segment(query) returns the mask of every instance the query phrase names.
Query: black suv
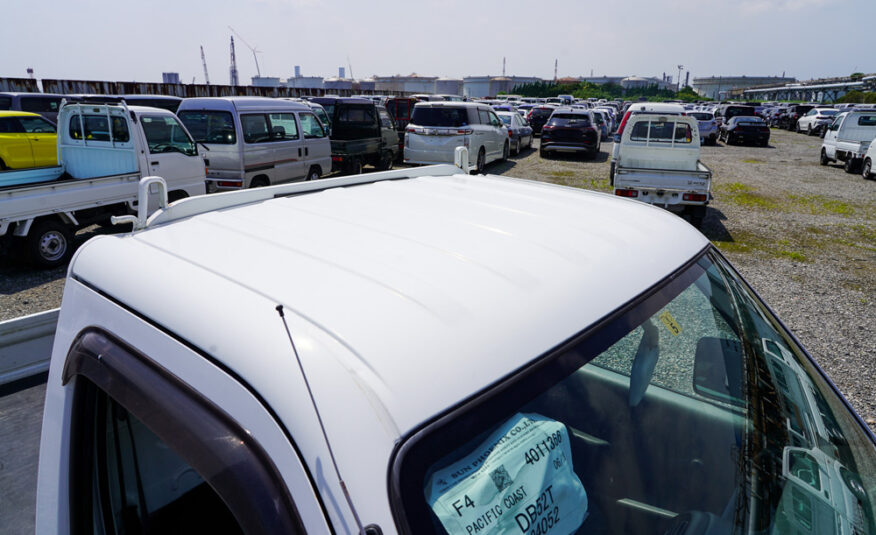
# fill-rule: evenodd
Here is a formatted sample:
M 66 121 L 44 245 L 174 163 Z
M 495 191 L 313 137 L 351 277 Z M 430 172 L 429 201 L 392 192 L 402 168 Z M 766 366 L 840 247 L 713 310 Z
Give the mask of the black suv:
M 540 134 L 544 125 L 556 108 L 549 106 L 539 106 L 532 108 L 526 117 L 530 124 L 533 130 L 533 134 Z
M 548 152 L 583 152 L 591 158 L 599 152 L 601 143 L 600 134 L 592 112 L 588 110 L 569 108 L 557 108 L 543 127 L 540 145 L 540 156 L 545 158 Z

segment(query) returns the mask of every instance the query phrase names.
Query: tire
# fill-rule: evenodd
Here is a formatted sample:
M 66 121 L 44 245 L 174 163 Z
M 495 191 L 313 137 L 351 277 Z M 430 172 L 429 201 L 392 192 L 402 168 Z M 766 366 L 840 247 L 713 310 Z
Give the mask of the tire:
M 380 159 L 376 167 L 379 171 L 386 171 L 392 169 L 394 157 L 391 151 L 383 151 L 381 154 Z
M 314 181 L 320 179 L 320 170 L 318 166 L 312 166 L 308 171 L 305 181 Z
M 859 164 L 858 159 L 849 157 L 844 163 L 843 167 L 846 173 L 852 174 L 856 172 L 858 168 Z
M 808 136 L 812 136 L 816 134 L 818 132 L 814 130 L 811 125 L 810 125 L 807 130 L 807 134 Z
M 475 170 L 471 171 L 471 174 L 483 174 L 486 165 L 485 160 L 485 150 L 482 146 L 478 153 Z
M 168 205 L 177 201 L 188 197 L 188 194 L 184 191 L 180 190 L 171 191 L 168 195 Z
M 357 158 L 347 162 L 344 169 L 344 173 L 350 175 L 354 175 L 361 174 L 363 165 L 361 161 Z
M 521 149 L 520 144 L 520 140 L 518 139 L 513 149 L 512 150 L 512 154 L 515 155 L 519 155 Z
M 546 158 L 548 158 L 547 151 L 546 151 L 542 148 L 539 149 L 539 154 L 540 158 L 548 159 Z
M 795 132 L 799 134 L 800 133 L 802 132 L 798 121 L 795 126 Z
M 616 168 L 616 162 L 612 161 L 610 164 L 610 185 L 614 186 L 614 180 Z
M 830 161 L 826 155 L 826 153 L 825 149 L 821 149 L 820 159 L 820 163 L 823 167 L 828 165 Z
M 864 160 L 862 167 L 862 175 L 864 179 L 868 179 L 872 178 L 872 165 L 871 160 L 868 158 Z
M 250 188 L 254 188 L 263 187 L 269 186 L 270 184 L 269 180 L 265 177 L 257 177 L 252 180 L 250 184 Z
M 5 163 L 1 158 L 0 161 L 0 171 L 3 171 L 8 169 L 8 168 Z
M 501 159 L 502 163 L 508 160 L 510 152 L 510 142 L 506 141 L 503 147 L 503 151 Z
M 529 137 L 528 143 L 527 145 L 527 149 L 531 149 L 532 147 L 533 142 L 534 134 L 531 134 Z
M 52 269 L 68 264 L 73 252 L 73 234 L 68 226 L 55 219 L 44 219 L 34 223 L 25 239 L 25 248 L 29 261 L 36 267 L 42 269 Z

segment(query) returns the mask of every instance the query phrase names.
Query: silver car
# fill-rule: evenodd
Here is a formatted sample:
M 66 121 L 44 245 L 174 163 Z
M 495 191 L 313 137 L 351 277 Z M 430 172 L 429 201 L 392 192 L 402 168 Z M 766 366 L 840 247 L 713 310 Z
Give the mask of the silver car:
M 719 127 L 714 114 L 712 112 L 698 111 L 693 112 L 688 113 L 698 120 L 698 126 L 700 134 L 701 144 L 716 145 L 718 136 Z

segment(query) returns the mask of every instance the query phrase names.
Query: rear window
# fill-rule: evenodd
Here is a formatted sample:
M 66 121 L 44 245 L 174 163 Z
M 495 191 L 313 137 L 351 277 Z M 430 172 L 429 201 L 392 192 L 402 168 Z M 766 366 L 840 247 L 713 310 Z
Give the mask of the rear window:
M 829 116 L 834 116 L 838 114 L 838 110 L 821 110 L 818 115 Z
M 366 105 L 358 106 L 343 105 L 338 108 L 337 113 L 337 123 L 361 125 L 370 125 L 375 123 L 375 107 Z
M 695 118 L 699 121 L 709 121 L 713 119 L 714 118 L 712 114 L 708 113 L 700 113 L 694 112 L 696 113 L 690 113 L 689 115 L 693 116 Z
M 569 114 L 561 113 L 552 115 L 548 123 L 549 126 L 571 126 L 582 127 L 591 126 L 591 124 L 589 116 L 581 114 Z
M 73 114 L 70 119 L 70 136 L 74 139 L 84 139 L 88 141 L 103 141 L 128 142 L 130 137 L 126 121 L 123 117 L 111 116 L 109 120 L 106 115 L 85 115 Z
M 692 143 L 692 132 L 689 125 L 682 123 L 677 123 L 665 121 L 641 121 L 635 123 L 631 132 L 631 141 L 639 141 L 669 143 L 673 143 L 673 133 L 674 133 L 674 143 Z
M 60 106 L 61 98 L 59 97 L 20 97 L 20 106 L 22 111 L 37 112 L 57 112 Z
M 553 112 L 553 110 L 549 108 L 536 108 L 532 110 L 531 115 L 532 118 L 545 118 L 549 117 Z
M 512 118 L 510 115 L 506 115 L 502 114 L 503 115 L 499 115 L 499 117 L 505 125 L 509 125 L 510 127 Z
M 0 110 L 9 110 L 11 109 L 12 101 L 11 97 L 0 97 Z
M 467 108 L 439 107 L 425 107 L 421 106 L 415 108 L 412 116 L 411 123 L 420 126 L 449 127 L 457 127 L 469 125 Z
M 863 115 L 858 118 L 858 126 L 876 126 L 876 115 Z
M 727 119 L 737 116 L 754 116 L 756 115 L 754 107 L 746 106 L 728 106 L 724 114 Z
M 192 110 L 179 112 L 178 116 L 197 142 L 216 144 L 236 144 L 236 136 L 233 118 L 231 113 L 222 111 L 209 111 Z

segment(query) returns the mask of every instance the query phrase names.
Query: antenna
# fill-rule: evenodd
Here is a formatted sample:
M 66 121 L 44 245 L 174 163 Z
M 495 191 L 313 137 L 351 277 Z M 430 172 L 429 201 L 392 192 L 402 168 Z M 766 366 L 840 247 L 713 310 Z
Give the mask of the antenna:
M 365 531 L 357 512 L 353 504 L 347 488 L 342 478 L 330 443 L 315 399 L 302 363 L 287 323 L 282 305 L 278 305 L 274 308 L 278 313 L 282 321 L 304 381 L 309 396 L 315 411 L 328 451 L 332 464 L 340 485 L 357 525 L 360 534 L 364 535 Z
M 235 30 L 230 26 L 227 27 L 252 51 L 254 59 L 258 77 L 261 77 L 259 66 L 256 54 L 261 52 L 247 43 L 247 41 Z
M 237 71 L 234 40 L 232 35 L 230 38 L 230 85 L 235 86 L 239 85 L 238 70 Z
M 210 85 L 209 77 L 207 69 L 207 67 L 203 45 L 201 45 L 200 48 L 202 63 L 205 77 L 205 81 L 206 85 Z

